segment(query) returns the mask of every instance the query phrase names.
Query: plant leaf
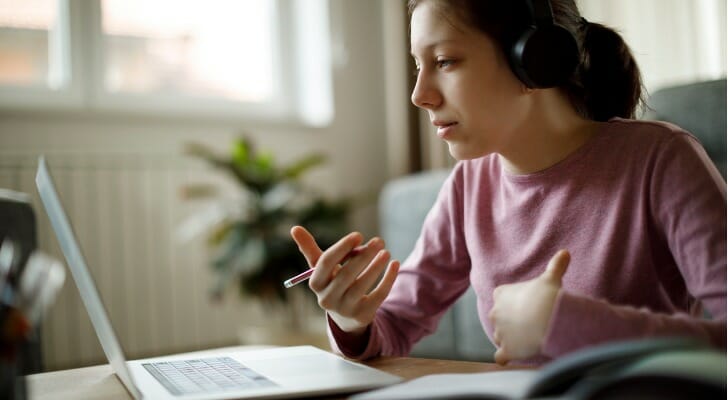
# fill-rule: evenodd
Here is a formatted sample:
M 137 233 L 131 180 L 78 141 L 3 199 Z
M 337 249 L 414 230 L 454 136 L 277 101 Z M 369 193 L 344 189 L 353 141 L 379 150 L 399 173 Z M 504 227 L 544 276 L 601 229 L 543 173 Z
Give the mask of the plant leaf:
M 290 179 L 294 180 L 299 178 L 302 174 L 312 168 L 320 165 L 326 162 L 327 159 L 325 155 L 321 154 L 313 154 L 303 158 L 284 168 L 281 175 L 286 179 Z
M 245 166 L 248 162 L 250 158 L 251 148 L 249 143 L 247 139 L 242 138 L 235 141 L 233 145 L 232 154 L 232 160 L 235 165 L 241 166 Z

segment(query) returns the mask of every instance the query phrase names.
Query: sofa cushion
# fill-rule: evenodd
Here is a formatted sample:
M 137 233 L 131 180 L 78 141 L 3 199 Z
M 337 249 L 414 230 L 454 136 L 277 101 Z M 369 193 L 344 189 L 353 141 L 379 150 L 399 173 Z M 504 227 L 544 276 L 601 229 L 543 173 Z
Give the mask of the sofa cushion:
M 721 79 L 668 87 L 655 91 L 647 100 L 648 108 L 644 119 L 659 120 L 670 122 L 680 126 L 695 135 L 700 141 L 724 178 L 726 177 L 726 79 Z

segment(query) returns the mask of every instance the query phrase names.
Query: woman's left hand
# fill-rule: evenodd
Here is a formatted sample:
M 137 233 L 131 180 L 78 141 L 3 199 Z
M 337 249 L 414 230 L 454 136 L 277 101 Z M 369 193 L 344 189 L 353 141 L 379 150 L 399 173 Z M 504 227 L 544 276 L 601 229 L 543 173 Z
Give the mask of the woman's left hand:
M 529 281 L 499 286 L 493 291 L 493 307 L 488 315 L 493 327 L 494 343 L 497 347 L 494 360 L 499 364 L 505 364 L 511 360 L 528 358 L 539 354 L 553 310 L 557 295 L 561 287 L 561 281 L 570 261 L 570 256 L 567 250 L 559 250 L 550 261 L 546 270 L 539 276 Z

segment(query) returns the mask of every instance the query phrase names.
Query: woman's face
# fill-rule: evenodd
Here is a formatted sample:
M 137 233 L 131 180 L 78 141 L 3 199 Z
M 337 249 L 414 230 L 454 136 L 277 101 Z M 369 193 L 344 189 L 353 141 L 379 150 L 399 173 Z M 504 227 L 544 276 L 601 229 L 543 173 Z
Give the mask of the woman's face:
M 448 143 L 450 152 L 458 160 L 471 159 L 491 154 L 512 151 L 518 140 L 517 131 L 524 122 L 531 104 L 522 84 L 511 71 L 507 61 L 495 42 L 486 35 L 465 25 L 454 27 L 455 19 L 448 19 L 429 2 L 422 2 L 414 11 L 411 18 L 411 52 L 418 67 L 417 81 L 411 97 L 413 104 L 427 111 L 439 137 Z

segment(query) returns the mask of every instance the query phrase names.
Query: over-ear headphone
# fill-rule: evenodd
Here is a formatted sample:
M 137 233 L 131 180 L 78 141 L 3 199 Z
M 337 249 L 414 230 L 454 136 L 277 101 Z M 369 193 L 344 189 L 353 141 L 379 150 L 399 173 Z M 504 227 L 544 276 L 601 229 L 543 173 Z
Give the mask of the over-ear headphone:
M 530 88 L 546 88 L 558 86 L 566 82 L 573 73 L 579 61 L 579 51 L 576 39 L 572 33 L 562 26 L 555 23 L 552 8 L 549 0 L 527 0 L 526 5 L 530 14 L 530 22 L 528 27 L 519 35 L 510 50 L 509 56 L 512 69 L 518 78 Z

